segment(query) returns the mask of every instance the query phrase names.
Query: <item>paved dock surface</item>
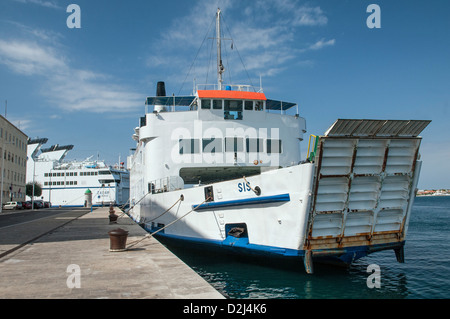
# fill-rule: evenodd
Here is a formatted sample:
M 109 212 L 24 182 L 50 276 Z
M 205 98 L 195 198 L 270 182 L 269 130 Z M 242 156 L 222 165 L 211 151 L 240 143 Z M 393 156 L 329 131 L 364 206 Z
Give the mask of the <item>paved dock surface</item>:
M 194 271 L 154 238 L 147 238 L 133 246 L 131 244 L 143 238 L 147 233 L 126 215 L 122 215 L 114 225 L 109 223 L 109 208 L 99 208 L 92 211 L 86 210 L 73 210 L 49 217 L 12 226 L 0 227 L 0 298 L 15 298 L 70 299 L 75 298 L 100 299 L 149 298 L 172 299 L 222 299 L 225 298 Z M 108 231 L 121 228 L 129 232 L 126 252 L 109 252 L 110 240 Z M 116 214 L 120 214 L 116 207 Z

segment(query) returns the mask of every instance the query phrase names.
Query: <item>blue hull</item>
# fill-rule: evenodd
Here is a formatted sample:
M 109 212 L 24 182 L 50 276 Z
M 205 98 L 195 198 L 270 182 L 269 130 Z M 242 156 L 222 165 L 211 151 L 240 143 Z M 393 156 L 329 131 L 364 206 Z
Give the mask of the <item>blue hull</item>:
M 379 244 L 367 246 L 360 246 L 346 247 L 335 249 L 330 249 L 312 250 L 312 260 L 307 259 L 307 251 L 301 250 L 289 249 L 278 247 L 259 245 L 249 243 L 248 237 L 239 237 L 227 236 L 225 240 L 212 240 L 199 238 L 179 236 L 165 233 L 162 231 L 155 234 L 155 237 L 170 244 L 172 242 L 185 246 L 195 248 L 202 248 L 214 250 L 216 253 L 218 249 L 234 254 L 251 257 L 255 257 L 272 258 L 276 260 L 292 261 L 297 262 L 304 262 L 307 272 L 312 272 L 312 261 L 316 262 L 348 266 L 358 259 L 378 251 L 393 249 L 396 252 L 397 260 L 403 263 L 403 249 L 405 242 L 396 242 L 384 244 Z M 145 228 L 148 232 L 152 233 L 160 228 L 155 227 L 153 228 Z

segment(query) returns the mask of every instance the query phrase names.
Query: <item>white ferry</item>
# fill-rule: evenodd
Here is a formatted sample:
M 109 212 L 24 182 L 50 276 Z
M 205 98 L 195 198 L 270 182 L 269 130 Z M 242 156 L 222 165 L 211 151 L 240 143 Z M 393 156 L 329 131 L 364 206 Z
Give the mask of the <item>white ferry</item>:
M 217 85 L 209 90 L 199 85 L 192 96 L 166 96 L 163 82 L 158 83 L 157 96 L 147 98 L 146 104 L 153 107 L 141 119 L 133 137 L 137 144 L 135 152 L 127 159 L 130 170 L 130 216 L 154 235 L 193 244 L 204 244 L 248 255 L 254 254 L 303 261 L 307 273 L 313 272 L 313 260 L 349 264 L 359 258 L 380 250 L 393 249 L 398 261 L 404 262 L 404 245 L 421 165 L 419 150 L 421 139 L 418 135 L 431 122 L 424 120 L 393 120 L 339 119 L 321 136 L 310 135 L 307 156 L 300 155 L 300 144 L 306 132 L 306 121 L 299 115 L 296 103 L 268 99 L 264 91 L 245 85 L 224 85 L 222 78 L 223 68 L 221 54 L 221 13 L 218 9 L 216 16 L 217 36 Z
M 106 165 L 104 161 L 94 161 L 89 158 L 83 161 L 63 161 L 67 154 L 73 147 L 73 145 L 54 145 L 48 148 L 41 148 L 49 140 L 46 138 L 39 138 L 35 139 L 29 139 L 27 151 L 27 183 L 38 182 L 42 188 L 42 195 L 38 199 L 50 202 L 53 207 L 60 206 L 81 207 L 86 206 L 85 197 L 85 193 L 89 190 L 92 194 L 92 206 L 115 205 L 127 205 L 129 197 L 129 173 L 124 167 L 123 163 L 113 166 Z

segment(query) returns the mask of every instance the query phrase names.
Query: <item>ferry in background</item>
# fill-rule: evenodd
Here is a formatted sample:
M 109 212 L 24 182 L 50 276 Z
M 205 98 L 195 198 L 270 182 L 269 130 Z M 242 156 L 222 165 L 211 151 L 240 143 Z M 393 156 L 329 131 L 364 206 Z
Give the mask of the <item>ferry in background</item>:
M 224 70 L 221 54 L 221 13 L 218 9 L 216 17 L 217 65 L 217 83 L 211 88 L 199 84 L 191 96 L 165 96 L 165 83 L 159 82 L 156 96 L 147 98 L 146 104 L 154 108 L 141 117 L 132 137 L 136 142 L 135 153 L 128 158 L 130 173 L 130 216 L 155 236 L 192 245 L 205 245 L 241 254 L 303 261 L 306 271 L 313 273 L 313 260 L 348 264 L 373 252 L 389 249 L 394 251 L 399 263 L 404 261 L 404 245 L 421 165 L 419 150 L 421 139 L 418 135 L 431 122 L 424 120 L 339 119 L 321 136 L 310 135 L 307 155 L 301 156 L 300 145 L 306 131 L 306 120 L 299 115 L 296 103 L 269 99 L 261 88 L 223 83 L 222 74 Z
M 73 145 L 54 145 L 48 148 L 41 148 L 49 140 L 46 138 L 28 139 L 27 156 L 27 184 L 35 182 L 39 183 L 42 188 L 42 195 L 38 199 L 50 202 L 53 207 L 57 206 L 80 207 L 86 206 L 85 198 L 85 194 L 89 189 L 92 193 L 92 206 L 114 205 L 123 206 L 128 203 L 129 195 L 129 171 L 124 168 L 124 162 L 114 166 L 107 166 L 104 161 L 94 161 L 90 158 L 82 161 L 63 161 L 67 154 L 73 147 Z

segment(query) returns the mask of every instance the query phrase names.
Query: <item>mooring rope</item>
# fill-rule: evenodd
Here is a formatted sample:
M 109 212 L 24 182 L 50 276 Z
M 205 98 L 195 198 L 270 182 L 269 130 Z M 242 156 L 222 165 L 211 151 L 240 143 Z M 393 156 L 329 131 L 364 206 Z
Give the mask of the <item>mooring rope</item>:
M 183 201 L 184 199 L 183 193 L 178 200 L 168 209 L 160 215 L 151 220 L 147 221 L 150 222 L 162 216 L 172 209 L 179 201 Z M 127 213 L 125 212 L 123 212 L 117 217 L 120 218 Z M 139 200 L 133 207 L 133 208 L 137 205 L 136 204 L 140 202 Z M 132 208 L 131 208 L 126 212 L 128 213 Z M 148 193 L 147 194 L 143 196 L 145 197 Z M 142 197 L 141 201 L 143 199 Z
M 169 208 L 160 215 L 150 220 L 144 222 L 151 222 L 159 218 L 168 212 L 179 202 L 184 200 L 184 196 L 182 195 L 180 195 L 180 198 Z
M 120 206 L 118 204 L 118 208 L 121 210 L 124 210 L 126 205 L 130 202 L 130 198 L 127 198 L 129 199 L 125 202 L 126 203 Z
M 257 189 L 254 189 L 246 179 L 244 175 L 243 177 L 244 181 L 245 181 L 246 185 L 248 185 L 253 192 L 258 196 L 261 194 L 261 188 L 260 190 L 259 186 L 256 186 Z
M 252 187 L 248 181 L 246 179 L 244 175 L 243 178 L 245 182 L 250 188 L 252 191 L 256 193 L 256 192 Z
M 163 230 L 182 219 L 194 211 L 206 202 L 212 199 L 210 198 L 212 197 L 207 197 L 202 203 L 198 205 L 182 216 L 173 221 L 161 228 L 152 233 L 147 234 L 142 238 L 128 245 L 127 249 L 134 246 L 139 243 L 148 238 L 150 238 L 154 236 L 157 233 Z M 175 204 L 172 206 L 173 207 Z
M 140 199 L 132 206 L 128 209 L 127 213 L 128 213 L 141 201 L 149 194 L 152 192 L 150 191 L 148 192 Z

